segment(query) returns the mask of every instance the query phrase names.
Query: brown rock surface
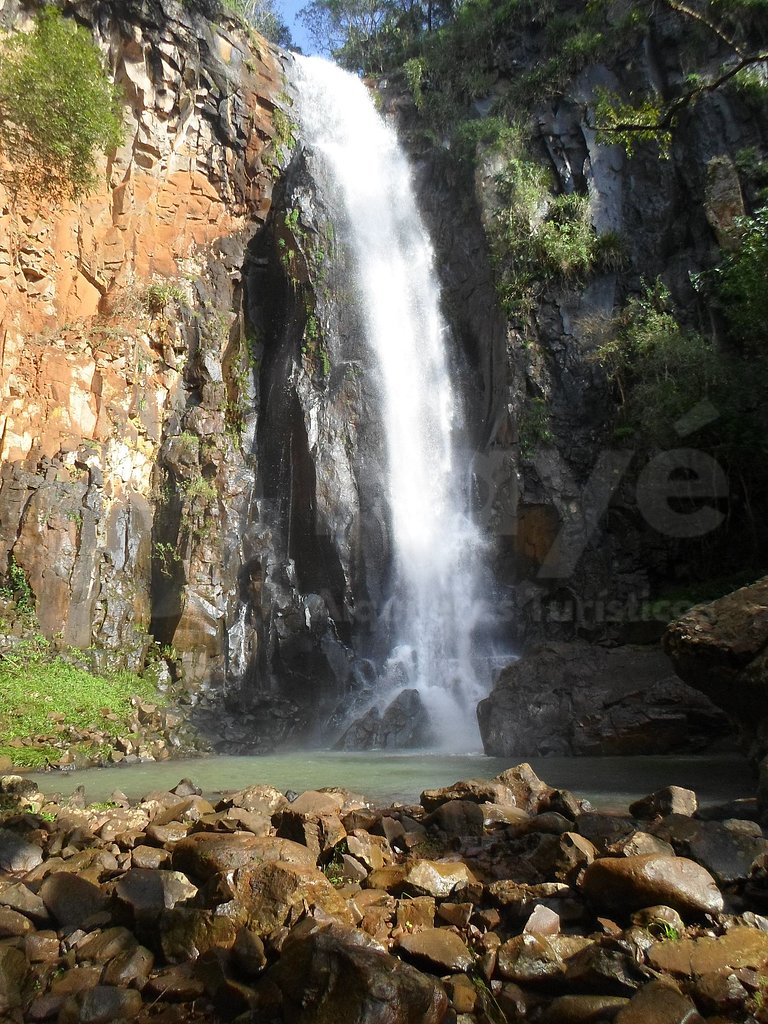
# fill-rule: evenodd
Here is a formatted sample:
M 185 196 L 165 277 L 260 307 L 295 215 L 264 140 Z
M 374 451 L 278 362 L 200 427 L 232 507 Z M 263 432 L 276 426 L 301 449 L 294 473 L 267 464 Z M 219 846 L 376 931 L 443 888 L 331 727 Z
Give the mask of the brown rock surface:
M 685 858 L 651 854 L 622 858 L 600 858 L 586 868 L 582 882 L 584 894 L 599 907 L 626 912 L 657 904 L 667 904 L 683 914 L 717 913 L 723 909 L 723 899 L 712 876 L 703 867 Z

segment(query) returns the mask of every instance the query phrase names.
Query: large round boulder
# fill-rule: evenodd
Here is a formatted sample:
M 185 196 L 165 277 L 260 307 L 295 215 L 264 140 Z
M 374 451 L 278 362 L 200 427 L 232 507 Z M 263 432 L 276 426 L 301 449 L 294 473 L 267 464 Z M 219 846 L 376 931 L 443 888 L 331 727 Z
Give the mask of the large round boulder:
M 698 864 L 685 858 L 652 853 L 647 855 L 623 857 L 606 857 L 596 860 L 585 869 L 582 885 L 584 893 L 598 909 L 629 912 L 650 906 L 661 904 L 674 908 L 682 914 L 695 915 L 720 912 L 723 908 L 723 898 L 712 875 Z

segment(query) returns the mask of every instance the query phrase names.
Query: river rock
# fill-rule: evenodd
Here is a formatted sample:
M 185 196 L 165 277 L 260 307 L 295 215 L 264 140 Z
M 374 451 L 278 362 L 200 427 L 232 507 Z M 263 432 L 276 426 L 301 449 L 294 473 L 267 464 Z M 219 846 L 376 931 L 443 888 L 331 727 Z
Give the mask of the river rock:
M 696 794 L 691 790 L 676 786 L 668 786 L 653 793 L 631 804 L 629 808 L 630 814 L 640 819 L 650 819 L 675 814 L 693 816 L 697 809 L 697 801 Z
M 231 834 L 207 833 L 195 833 L 179 841 L 173 849 L 172 862 L 175 868 L 194 878 L 206 879 L 225 871 L 229 871 L 250 863 L 256 864 L 267 861 L 281 860 L 289 863 L 315 865 L 315 857 L 306 847 L 284 838 L 255 836 L 250 833 L 239 832 Z
M 220 876 L 207 894 L 217 903 L 233 903 L 233 915 L 259 935 L 264 935 L 289 922 L 291 916 L 295 920 L 306 907 L 310 912 L 315 908 L 346 923 L 353 923 L 353 915 L 345 900 L 334 888 L 322 872 L 313 865 L 289 863 L 284 861 L 273 861 L 241 867 Z
M 667 980 L 656 980 L 646 985 L 634 995 L 627 1006 L 619 1010 L 615 1018 L 615 1024 L 704 1024 L 704 1021 L 689 998 Z
M 718 821 L 700 821 L 676 815 L 665 818 L 652 828 L 653 834 L 672 844 L 676 852 L 689 857 L 706 867 L 722 885 L 726 885 L 746 880 L 755 861 L 768 853 L 768 842 L 764 839 L 761 829 L 754 822 Z
M 440 862 L 420 859 L 409 867 L 403 878 L 404 887 L 414 895 L 428 895 L 437 898 L 446 898 L 456 891 L 470 885 L 478 885 L 478 881 L 470 869 L 463 862 Z
M 528 763 L 521 763 L 501 773 L 495 777 L 494 781 L 505 787 L 511 794 L 511 801 L 514 805 L 535 815 L 546 808 L 552 795 L 555 791 L 540 779 Z
M 420 800 L 421 805 L 429 812 L 436 810 L 441 805 L 451 800 L 470 801 L 479 804 L 489 803 L 515 806 L 515 793 L 513 789 L 497 781 L 477 779 L 459 781 L 450 786 L 426 790 L 421 793 Z
M 719 913 L 723 908 L 723 899 L 712 876 L 703 867 L 685 858 L 652 854 L 622 858 L 607 857 L 596 860 L 586 868 L 582 884 L 583 892 L 597 907 L 626 912 L 661 903 L 671 906 L 682 914 Z
M 23 914 L 37 925 L 45 925 L 50 919 L 48 911 L 40 896 L 32 892 L 30 888 L 22 882 L 0 879 L 0 906 L 4 906 Z
M 59 1014 L 58 1020 L 59 1024 L 111 1024 L 119 1020 L 133 1020 L 139 1013 L 143 1006 L 141 995 L 134 989 L 122 989 L 104 985 L 98 986 L 66 1001 Z
M 703 936 L 699 938 L 657 941 L 648 950 L 648 961 L 653 968 L 684 977 L 699 977 L 711 974 L 726 974 L 742 968 L 749 968 L 762 973 L 768 966 L 768 933 L 753 928 L 737 927 L 721 936 Z
M 473 964 L 473 959 L 466 945 L 456 933 L 446 928 L 433 928 L 427 927 L 399 937 L 397 941 L 397 948 L 403 950 L 409 959 L 419 966 L 434 970 L 441 974 L 451 971 L 465 971 Z
M 451 800 L 442 804 L 424 819 L 424 824 L 429 828 L 437 829 L 448 837 L 482 836 L 484 823 L 484 814 L 482 809 L 477 803 L 466 800 Z
M 85 879 L 67 872 L 56 872 L 45 878 L 40 889 L 40 895 L 48 911 L 60 926 L 80 927 L 90 918 L 106 908 L 108 900 L 105 894 L 100 887 Z
M 197 894 L 198 890 L 183 873 L 176 871 L 136 868 L 132 868 L 121 876 L 115 884 L 113 891 L 117 900 L 129 913 L 135 925 L 141 927 L 151 926 L 163 910 L 174 906 L 178 903 L 190 900 Z
M 27 872 L 41 864 L 43 857 L 41 849 L 36 845 L 25 840 L 15 832 L 4 828 L 0 828 L 0 870 L 11 873 Z
M 287 1024 L 338 1024 L 345 1021 L 360 1024 L 439 1024 L 443 1021 L 448 1003 L 446 994 L 438 982 L 383 951 L 379 946 L 358 931 L 337 926 L 308 931 L 297 929 L 284 945 L 280 961 L 268 971 L 268 977 L 282 992 L 284 1018 Z
M 563 995 L 553 1000 L 541 1019 L 542 1024 L 600 1024 L 604 1021 L 612 1021 L 620 1009 L 628 1005 L 629 999 L 625 997 L 605 995 Z

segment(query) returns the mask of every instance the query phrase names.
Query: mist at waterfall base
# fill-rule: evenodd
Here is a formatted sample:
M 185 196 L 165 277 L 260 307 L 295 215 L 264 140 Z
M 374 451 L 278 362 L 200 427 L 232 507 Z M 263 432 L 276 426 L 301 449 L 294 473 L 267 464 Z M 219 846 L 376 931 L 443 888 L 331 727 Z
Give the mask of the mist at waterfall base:
M 298 93 L 296 108 L 302 144 L 323 162 L 332 195 L 322 197 L 342 212 L 366 344 L 371 354 L 379 400 L 387 463 L 387 485 L 393 555 L 393 580 L 388 612 L 390 625 L 389 656 L 379 668 L 376 698 L 382 708 L 404 689 L 416 689 L 430 719 L 433 748 L 474 752 L 482 747 L 474 709 L 492 682 L 479 660 L 474 631 L 482 625 L 481 574 L 485 544 L 469 513 L 469 467 L 462 456 L 468 447 L 460 400 L 453 382 L 449 330 L 440 310 L 440 293 L 432 247 L 417 207 L 409 166 L 394 133 L 379 115 L 363 82 L 319 57 L 297 57 Z

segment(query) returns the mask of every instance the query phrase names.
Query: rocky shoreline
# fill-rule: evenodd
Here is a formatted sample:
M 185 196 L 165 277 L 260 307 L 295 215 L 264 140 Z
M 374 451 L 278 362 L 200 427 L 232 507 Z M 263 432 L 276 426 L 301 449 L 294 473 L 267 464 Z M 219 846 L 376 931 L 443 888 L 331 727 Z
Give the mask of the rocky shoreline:
M 132 803 L 117 792 L 109 803 L 87 806 L 81 790 L 66 801 L 51 800 L 20 775 L 0 777 L 0 1020 L 65 1024 L 110 1024 L 118 1020 L 169 1024 L 195 1020 L 298 1024 L 500 1024 L 524 1021 L 546 1024 L 693 1024 L 698 1021 L 768 1022 L 768 848 L 753 799 L 699 812 L 693 792 L 672 786 L 632 805 L 626 814 L 600 814 L 570 792 L 551 788 L 523 763 L 489 781 L 471 780 L 423 793 L 419 806 L 371 807 L 363 798 L 339 789 L 284 794 L 259 784 L 210 802 L 188 780 Z

